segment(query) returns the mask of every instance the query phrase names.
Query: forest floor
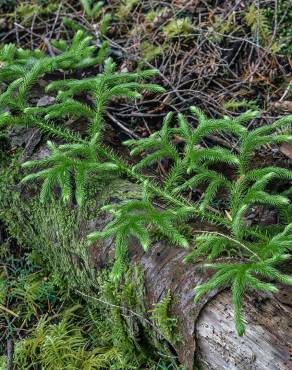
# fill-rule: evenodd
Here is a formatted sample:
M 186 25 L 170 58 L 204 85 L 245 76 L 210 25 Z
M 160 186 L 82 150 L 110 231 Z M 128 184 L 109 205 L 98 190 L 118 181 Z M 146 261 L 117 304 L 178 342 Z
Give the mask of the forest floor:
M 167 92 L 158 95 L 146 94 L 142 100 L 131 102 L 119 99 L 109 106 L 106 117 L 106 143 L 117 150 L 125 159 L 130 157 L 121 142 L 128 138 L 137 139 L 147 137 L 161 128 L 162 120 L 169 111 L 185 113 L 190 119 L 189 106 L 200 107 L 209 117 L 217 118 L 225 115 L 236 116 L 248 109 L 261 110 L 261 117 L 249 123 L 253 127 L 270 123 L 292 111 L 292 0 L 271 1 L 267 0 L 222 1 L 218 0 L 108 0 L 99 9 L 93 10 L 96 2 L 72 0 L 49 1 L 37 0 L 20 1 L 14 0 L 0 0 L 0 50 L 4 44 L 13 43 L 18 47 L 31 50 L 40 49 L 53 57 L 57 52 L 53 40 L 71 40 L 76 30 L 81 29 L 93 37 L 93 45 L 100 46 L 100 28 L 105 16 L 110 14 L 108 27 L 102 38 L 110 45 L 110 55 L 117 64 L 117 71 L 130 72 L 145 68 L 158 68 L 158 75 L 150 80 L 163 86 Z M 68 287 L 59 277 L 54 275 L 30 248 L 19 246 L 14 235 L 8 232 L 4 220 L 0 220 L 0 370 L 53 369 L 57 370 L 72 369 L 118 368 L 114 359 L 125 354 L 112 344 L 111 322 L 103 319 L 77 295 L 68 294 Z M 254 161 L 291 169 L 292 143 L 283 144 L 261 147 Z M 256 207 L 247 214 L 247 221 L 252 225 L 260 221 L 273 224 L 277 215 L 271 210 Z M 229 135 L 209 135 L 205 146 L 217 144 L 236 152 L 238 148 L 237 138 Z M 174 360 L 149 358 L 139 369 L 182 369 Z M 43 77 L 47 80 L 35 88 L 35 101 L 49 99 L 42 85 L 57 78 L 53 74 Z M 157 178 L 163 177 L 167 171 L 168 163 L 162 162 L 151 168 L 151 174 Z M 101 66 L 71 73 L 73 77 L 81 79 L 101 71 Z M 57 364 L 54 353 L 55 349 L 48 341 L 49 336 L 58 338 L 59 352 L 64 359 Z M 28 144 L 26 140 L 20 141 L 16 134 L 14 152 L 21 150 Z M 200 197 L 204 191 L 199 188 L 188 196 L 192 199 Z M 77 121 L 77 129 L 81 134 L 85 130 L 81 121 Z M 84 362 L 74 363 L 74 350 Z M 98 346 L 100 362 L 94 363 Z M 0 135 L 0 145 L 5 145 L 5 141 Z M 288 188 L 292 185 L 292 180 L 284 185 Z M 99 338 L 101 331 L 104 338 Z

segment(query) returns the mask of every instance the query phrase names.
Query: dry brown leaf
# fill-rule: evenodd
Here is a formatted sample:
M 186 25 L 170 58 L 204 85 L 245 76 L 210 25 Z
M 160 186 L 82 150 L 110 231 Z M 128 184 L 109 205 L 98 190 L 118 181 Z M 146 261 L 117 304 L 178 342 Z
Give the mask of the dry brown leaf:
M 282 153 L 290 159 L 292 159 L 292 143 L 284 142 L 286 143 L 281 144 L 280 148 L 279 149 L 281 152 Z
M 292 113 L 292 101 L 279 101 L 274 103 L 273 102 L 273 107 L 278 110 L 287 111 Z

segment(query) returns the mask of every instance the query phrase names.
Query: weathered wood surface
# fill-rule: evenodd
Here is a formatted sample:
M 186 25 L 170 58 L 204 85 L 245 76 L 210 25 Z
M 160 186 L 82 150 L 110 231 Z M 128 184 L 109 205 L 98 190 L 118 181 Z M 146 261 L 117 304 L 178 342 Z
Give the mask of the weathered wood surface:
M 291 328 L 292 324 L 291 319 L 291 306 L 282 303 L 276 298 L 254 294 L 246 298 L 246 302 L 244 306 L 244 312 L 247 322 L 247 328 L 245 336 L 240 338 L 235 334 L 233 326 L 233 313 L 230 304 L 230 292 L 225 292 L 220 294 L 207 304 L 202 311 L 196 325 L 197 351 L 203 368 L 205 363 L 207 369 L 215 370 L 220 369 L 232 370 L 239 369 L 266 370 L 271 369 L 278 370 L 283 369 L 287 370 L 292 368 L 291 356 L 292 352 Z M 290 292 L 290 305 L 291 303 L 291 290 Z

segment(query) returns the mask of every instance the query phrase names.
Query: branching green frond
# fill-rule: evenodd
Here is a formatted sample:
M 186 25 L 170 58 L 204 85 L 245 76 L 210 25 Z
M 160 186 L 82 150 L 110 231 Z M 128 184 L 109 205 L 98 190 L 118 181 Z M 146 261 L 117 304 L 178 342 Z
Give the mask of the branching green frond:
M 39 160 L 25 162 L 22 166 L 25 168 L 30 168 L 47 167 L 39 172 L 30 174 L 23 178 L 23 182 L 34 180 L 39 178 L 44 180 L 40 197 L 42 202 L 48 200 L 54 193 L 54 187 L 59 186 L 62 193 L 62 197 L 65 202 L 69 201 L 72 197 L 72 183 L 74 175 L 75 177 L 75 195 L 78 205 L 83 206 L 85 195 L 86 180 L 89 173 L 97 173 L 102 178 L 113 174 L 119 169 L 116 164 L 107 162 L 99 163 L 97 158 L 95 146 L 89 143 L 83 144 L 62 145 L 57 148 L 52 142 L 48 142 L 48 146 L 51 151 L 51 155 L 47 158 Z
M 231 165 L 239 165 L 239 158 L 235 155 L 230 152 L 230 150 L 220 147 L 213 147 L 211 148 L 206 148 L 194 149 L 189 155 L 189 167 L 188 165 L 189 170 L 196 168 L 202 164 L 206 165 L 218 162 L 227 163 Z
M 185 247 L 188 245 L 186 238 L 178 231 L 175 225 L 176 221 L 189 216 L 188 209 L 180 210 L 157 210 L 148 200 L 133 200 L 121 204 L 106 206 L 103 210 L 112 212 L 115 216 L 114 220 L 107 224 L 102 232 L 96 232 L 89 235 L 89 240 L 95 240 L 99 238 L 107 238 L 110 236 L 116 237 L 120 232 L 125 233 L 129 236 L 133 235 L 139 239 L 145 251 L 150 247 L 149 226 L 154 227 L 164 235 L 172 242 L 176 244 Z M 147 230 L 147 236 L 145 233 Z
M 30 87 L 38 81 L 40 77 L 46 73 L 59 69 L 84 68 L 95 64 L 99 61 L 103 61 L 101 56 L 105 54 L 105 49 L 106 45 L 103 45 L 101 55 L 92 56 L 97 47 L 90 45 L 92 38 L 85 35 L 83 31 L 78 31 L 74 37 L 71 46 L 60 54 L 53 57 L 49 57 L 45 56 L 41 53 L 24 53 L 11 47 L 4 50 L 0 56 L 4 59 L 4 66 L 0 70 L 0 80 L 8 80 L 18 78 L 18 87 L 14 86 L 12 95 L 11 86 L 8 86 L 7 91 L 0 95 L 0 101 L 2 100 L 5 93 L 7 106 L 17 107 L 20 111 L 26 107 L 27 101 L 27 94 Z M 11 58 L 16 55 L 16 61 Z M 19 55 L 22 59 L 18 59 Z M 10 97 L 9 101 L 6 99 Z
M 271 238 L 268 242 L 263 245 L 261 249 L 259 249 L 258 253 L 262 259 L 271 258 L 274 256 L 284 255 L 292 250 L 292 222 L 285 227 L 283 231 L 277 234 Z
M 243 335 L 245 332 L 245 326 L 241 310 L 243 297 L 246 290 L 253 289 L 273 292 L 277 292 L 278 289 L 272 284 L 263 282 L 259 280 L 258 276 L 266 277 L 281 282 L 292 283 L 291 277 L 289 277 L 281 273 L 272 266 L 279 261 L 275 259 L 270 259 L 263 261 L 238 264 L 240 263 L 233 263 L 213 264 L 207 266 L 217 270 L 217 273 L 212 277 L 210 281 L 203 285 L 195 288 L 197 302 L 204 295 L 211 290 L 220 288 L 231 284 L 232 290 L 232 298 L 235 310 L 235 322 L 237 331 L 239 335 Z
M 184 260 L 185 262 L 189 262 L 194 261 L 199 257 L 206 256 L 208 260 L 213 260 L 220 256 L 222 252 L 227 253 L 230 249 L 236 245 L 230 241 L 230 239 L 225 238 L 220 235 L 216 235 L 206 232 L 201 235 L 197 236 L 194 241 L 194 250 L 190 252 Z
M 193 189 L 199 185 L 203 183 L 210 183 L 212 184 L 213 182 L 221 186 L 228 188 L 230 188 L 231 185 L 228 179 L 221 174 L 213 170 L 210 170 L 204 167 L 199 167 L 197 170 L 198 174 L 197 174 L 193 176 L 183 184 L 173 190 L 175 194 L 179 193 L 188 189 Z
M 254 169 L 249 171 L 246 175 L 246 179 L 249 180 L 256 180 L 261 178 L 269 174 L 272 174 L 272 177 L 276 177 L 289 180 L 292 179 L 292 171 L 288 169 L 279 167 L 263 167 L 265 168 Z
M 166 179 L 165 178 L 164 187 L 166 191 L 170 191 L 172 192 L 179 183 L 183 182 L 184 176 L 186 172 L 186 166 L 183 160 L 177 160 L 175 164 L 172 166 Z
M 115 64 L 110 57 L 105 61 L 104 68 L 104 73 L 96 76 L 81 80 L 75 80 L 55 81 L 48 85 L 47 91 L 53 91 L 61 89 L 58 94 L 57 98 L 63 102 L 51 105 L 45 109 L 48 113 L 46 118 L 53 118 L 62 117 L 64 113 L 79 115 L 84 115 L 89 120 L 89 135 L 92 136 L 103 131 L 103 117 L 105 112 L 106 106 L 110 99 L 115 98 L 125 98 L 134 99 L 142 97 L 140 91 L 146 91 L 154 93 L 163 92 L 163 88 L 155 84 L 148 84 L 137 82 L 144 76 L 150 76 L 154 73 L 147 70 L 145 74 L 141 73 L 119 73 L 115 72 Z M 83 92 L 91 93 L 94 107 L 90 107 L 73 99 L 73 96 Z
M 142 168 L 147 166 L 153 163 L 153 162 L 161 160 L 165 158 L 169 158 L 175 161 L 179 161 L 179 154 L 174 146 L 170 140 L 170 130 L 169 125 L 172 118 L 172 113 L 168 113 L 163 122 L 162 129 L 154 134 L 147 138 L 142 139 L 138 140 L 129 140 L 124 142 L 124 144 L 133 147 L 131 154 L 132 155 L 140 154 L 147 150 L 151 149 L 153 152 L 149 154 L 144 158 L 137 164 L 136 163 L 135 168 Z
M 209 119 L 204 115 L 202 111 L 195 107 L 191 107 L 190 110 L 198 119 L 199 124 L 194 134 L 194 144 L 198 144 L 205 136 L 209 134 L 220 133 L 231 133 L 240 136 L 246 133 L 246 128 L 241 124 L 243 120 L 245 122 L 246 116 L 245 119 L 240 119 L 240 115 L 237 120 L 227 117 L 223 119 Z
M 113 221 L 109 222 L 102 231 L 94 232 L 88 235 L 89 240 L 93 241 L 102 238 L 114 237 L 116 245 L 116 256 L 112 271 L 112 275 L 115 280 L 119 280 L 121 277 L 124 270 L 124 262 L 126 258 L 129 239 L 131 236 L 137 238 L 140 242 L 144 250 L 147 251 L 150 246 L 151 241 L 150 232 L 150 227 L 154 227 L 157 229 L 171 241 L 181 245 L 186 246 L 188 241 L 177 231 L 173 221 L 179 217 L 175 212 L 165 211 L 158 211 L 147 201 L 132 200 L 118 205 L 105 206 L 103 210 L 110 211 L 115 215 Z
M 178 231 L 175 225 L 178 220 L 187 217 L 187 210 L 170 210 L 162 211 L 157 209 L 147 200 L 133 200 L 116 205 L 105 206 L 103 211 L 111 211 L 114 215 L 114 219 L 108 223 L 102 231 L 94 232 L 88 235 L 89 240 L 94 241 L 101 238 L 105 238 L 114 237 L 119 249 L 116 248 L 116 258 L 114 266 L 113 274 L 118 280 L 121 276 L 122 270 L 122 261 L 124 261 L 129 239 L 132 236 L 137 238 L 146 252 L 150 246 L 151 240 L 150 234 L 151 229 L 155 228 L 172 242 L 185 248 L 188 244 L 186 238 Z

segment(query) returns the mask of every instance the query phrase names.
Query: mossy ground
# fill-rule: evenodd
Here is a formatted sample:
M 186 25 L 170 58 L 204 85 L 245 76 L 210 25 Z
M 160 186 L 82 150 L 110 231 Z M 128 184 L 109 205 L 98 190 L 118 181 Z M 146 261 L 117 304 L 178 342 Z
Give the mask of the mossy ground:
M 91 206 L 97 196 L 102 200 L 101 189 L 91 196 L 91 200 L 83 210 L 77 210 L 73 207 L 64 209 L 64 205 L 55 199 L 49 206 L 42 206 L 31 187 L 28 193 L 19 183 L 21 176 L 19 162 L 20 155 L 14 154 L 13 159 L 2 152 L 3 160 L 0 172 L 0 220 L 5 239 L 1 245 L 1 260 L 5 261 L 1 274 L 0 295 L 0 325 L 4 333 L 1 338 L 0 369 L 5 369 L 7 360 L 6 353 L 7 340 L 12 340 L 14 345 L 13 368 L 23 370 L 44 368 L 48 370 L 53 369 L 178 369 L 175 359 L 166 343 L 155 328 L 151 327 L 144 317 L 143 294 L 143 275 L 137 266 L 128 269 L 122 285 L 118 287 L 110 278 L 109 269 L 105 268 L 97 270 L 88 259 L 88 246 L 80 234 L 85 221 L 97 215 Z

